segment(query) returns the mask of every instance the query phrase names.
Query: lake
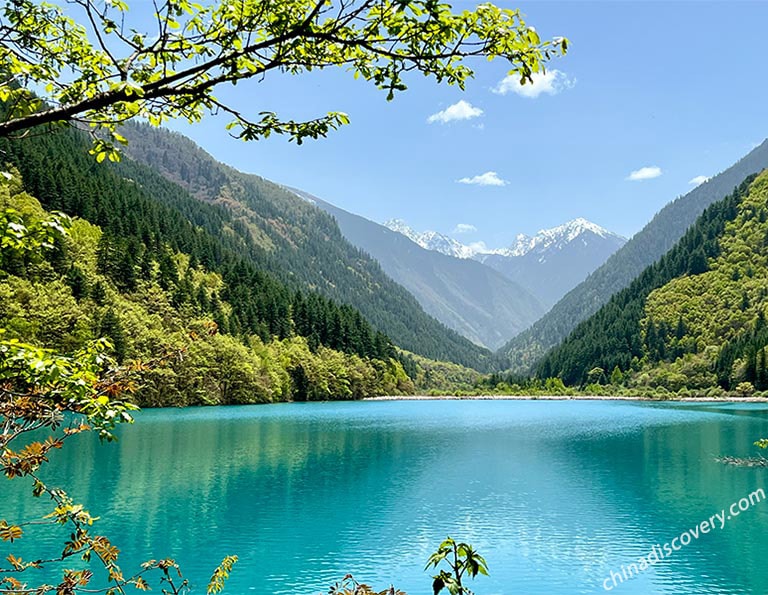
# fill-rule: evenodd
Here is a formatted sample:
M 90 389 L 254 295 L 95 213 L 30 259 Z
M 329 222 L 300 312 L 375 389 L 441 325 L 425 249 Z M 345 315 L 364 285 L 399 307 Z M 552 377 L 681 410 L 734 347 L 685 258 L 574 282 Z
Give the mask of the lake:
M 319 403 L 143 411 L 133 426 L 122 428 L 119 443 L 102 445 L 91 436 L 77 436 L 62 453 L 56 453 L 45 477 L 64 487 L 94 514 L 105 518 L 95 526 L 119 545 L 125 571 L 147 558 L 175 557 L 200 594 L 212 570 L 227 553 L 240 556 L 225 592 L 234 594 L 297 595 L 326 593 L 328 586 L 348 573 L 383 590 L 391 583 L 411 595 L 430 595 L 431 579 L 424 569 L 425 560 L 446 535 L 472 543 L 488 561 L 491 577 L 480 577 L 470 585 L 478 595 L 562 595 L 605 593 L 604 583 L 619 595 L 755 594 L 768 591 L 765 549 L 768 538 L 768 502 L 755 503 L 737 517 L 699 537 L 630 580 L 613 584 L 608 577 L 648 554 L 655 545 L 667 543 L 765 485 L 766 470 L 727 467 L 713 460 L 719 455 L 757 455 L 753 440 L 768 435 L 768 407 L 742 404 L 686 404 L 607 401 L 399 401 Z M 21 518 L 41 510 L 14 481 L 3 480 L 0 518 Z M 15 544 L 0 543 L 0 556 L 27 554 L 49 545 L 49 533 L 34 533 Z

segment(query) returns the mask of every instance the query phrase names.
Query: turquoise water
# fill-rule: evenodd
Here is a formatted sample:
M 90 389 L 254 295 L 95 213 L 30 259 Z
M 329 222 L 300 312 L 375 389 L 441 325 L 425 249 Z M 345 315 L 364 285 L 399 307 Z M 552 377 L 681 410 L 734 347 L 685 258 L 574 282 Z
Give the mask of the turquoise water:
M 604 592 L 603 579 L 713 515 L 766 483 L 766 470 L 729 468 L 713 461 L 718 454 L 755 455 L 754 439 L 768 435 L 768 408 L 758 406 L 653 404 L 628 402 L 438 401 L 319 403 L 141 412 L 135 425 L 124 429 L 118 444 L 103 445 L 83 435 L 54 457 L 46 478 L 65 487 L 94 514 L 105 518 L 96 525 L 118 544 L 125 570 L 150 557 L 173 557 L 181 564 L 197 593 L 201 593 L 213 567 L 228 553 L 241 557 L 228 585 L 227 593 L 317 594 L 348 572 L 382 589 L 392 583 L 410 595 L 431 594 L 431 578 L 422 570 L 427 557 L 446 534 L 472 543 L 488 559 L 491 575 L 473 582 L 477 595 L 567 595 Z M 611 592 L 628 595 L 677 594 L 752 594 L 768 592 L 765 545 L 768 541 L 768 502 L 759 503 Z M 0 518 L 21 518 L 39 511 L 14 481 L 1 480 Z M 33 533 L 16 544 L 0 543 L 0 558 L 51 546 L 49 533 Z

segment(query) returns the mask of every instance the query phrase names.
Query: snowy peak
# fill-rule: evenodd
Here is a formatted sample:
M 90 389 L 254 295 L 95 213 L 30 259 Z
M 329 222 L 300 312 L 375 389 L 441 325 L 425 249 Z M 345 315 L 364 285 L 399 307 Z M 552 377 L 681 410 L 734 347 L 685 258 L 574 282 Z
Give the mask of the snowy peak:
M 394 231 L 406 236 L 423 248 L 459 258 L 474 258 L 480 260 L 489 255 L 493 254 L 508 257 L 521 257 L 531 252 L 540 253 L 550 250 L 561 250 L 567 245 L 580 239 L 582 244 L 587 245 L 590 239 L 600 238 L 614 241 L 622 245 L 627 240 L 583 218 L 578 218 L 555 227 L 541 230 L 534 237 L 519 233 L 510 247 L 494 249 L 489 248 L 482 242 L 466 245 L 444 234 L 433 231 L 416 232 L 402 219 L 388 220 L 384 225 Z
M 467 246 L 448 236 L 434 231 L 417 232 L 410 227 L 406 222 L 401 219 L 394 219 L 383 223 L 386 227 L 407 237 L 420 246 L 425 249 L 464 259 L 473 257 L 477 252 L 472 246 Z
M 532 251 L 541 252 L 550 249 L 560 249 L 581 237 L 582 242 L 586 243 L 590 235 L 605 239 L 615 239 L 622 243 L 626 241 L 626 239 L 595 224 L 583 218 L 578 218 L 553 228 L 541 230 L 533 237 L 523 234 L 519 234 L 510 248 L 502 252 L 508 256 L 522 256 Z
M 417 232 L 401 219 L 390 220 L 385 224 L 389 229 L 406 236 L 422 248 L 465 260 L 475 260 L 493 269 L 529 292 L 546 308 L 550 308 L 560 299 L 606 261 L 617 250 L 626 243 L 625 239 L 583 218 L 578 218 L 555 227 L 541 230 L 534 235 L 518 234 L 509 245 L 501 248 L 489 247 L 482 241 L 465 244 L 445 234 L 433 231 Z M 413 250 L 402 249 L 405 242 L 392 242 L 403 254 L 413 256 Z M 466 278 L 465 283 L 472 285 L 472 281 Z
M 403 219 L 392 219 L 384 223 L 386 227 L 393 231 L 400 233 L 418 244 L 420 234 L 414 231 Z

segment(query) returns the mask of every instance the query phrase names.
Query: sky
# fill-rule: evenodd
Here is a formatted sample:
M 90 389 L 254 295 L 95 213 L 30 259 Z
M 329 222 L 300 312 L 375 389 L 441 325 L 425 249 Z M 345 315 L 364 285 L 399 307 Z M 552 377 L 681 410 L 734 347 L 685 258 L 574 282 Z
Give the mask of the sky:
M 768 2 L 495 2 L 500 6 L 520 9 L 542 37 L 566 36 L 570 42 L 569 54 L 550 63 L 547 75 L 523 90 L 506 79 L 504 62 L 472 62 L 476 75 L 464 92 L 416 75 L 405 80 L 410 88 L 388 103 L 384 92 L 340 69 L 294 76 L 278 75 L 220 90 L 216 95 L 250 114 L 271 109 L 288 118 L 312 118 L 333 110 L 347 112 L 352 123 L 326 138 L 298 146 L 281 137 L 246 143 L 227 136 L 224 118 L 212 117 L 192 126 L 176 122 L 171 127 L 189 136 L 219 160 L 247 172 L 302 189 L 347 210 L 379 222 L 401 217 L 417 230 L 434 230 L 449 234 L 466 243 L 482 241 L 493 247 L 508 245 L 519 232 L 531 234 L 581 216 L 628 238 L 642 228 L 663 205 L 694 188 L 696 182 L 724 170 L 768 136 L 768 79 L 765 74 L 765 27 L 768 22 Z M 472 8 L 474 2 L 452 2 L 456 9 Z

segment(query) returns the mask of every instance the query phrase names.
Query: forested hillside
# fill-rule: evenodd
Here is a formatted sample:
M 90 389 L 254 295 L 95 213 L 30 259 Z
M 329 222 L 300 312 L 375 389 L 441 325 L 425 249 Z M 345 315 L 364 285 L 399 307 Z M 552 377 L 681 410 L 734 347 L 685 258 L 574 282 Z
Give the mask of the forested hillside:
M 594 313 L 617 292 L 626 287 L 647 267 L 656 261 L 671 248 L 709 205 L 727 195 L 748 176 L 759 172 L 768 166 L 768 142 L 767 140 L 734 165 L 665 207 L 639 232 L 582 283 L 567 294 L 540 320 L 501 349 L 501 353 L 508 356 L 514 370 L 530 370 L 550 348 L 561 342 L 582 321 Z
M 139 163 L 149 166 L 202 201 L 223 208 L 236 236 L 248 235 L 261 266 L 288 284 L 315 290 L 337 301 L 349 304 L 358 309 L 377 329 L 386 334 L 400 347 L 433 359 L 452 361 L 482 370 L 489 369 L 490 352 L 475 345 L 426 314 L 415 298 L 383 272 L 377 261 L 345 240 L 333 218 L 281 186 L 254 175 L 244 174 L 218 162 L 191 141 L 181 135 L 147 126 L 126 126 L 126 135 L 130 140 L 125 152 L 135 161 L 122 163 L 117 167 L 125 176 L 153 184 L 153 193 L 157 194 L 158 181 L 152 178 Z
M 298 400 L 359 398 L 379 394 L 413 392 L 414 384 L 405 373 L 393 346 L 384 335 L 375 333 L 358 312 L 347 306 L 338 306 L 318 295 L 292 292 L 265 275 L 257 276 L 247 264 L 221 260 L 219 273 L 206 269 L 197 257 L 176 251 L 149 227 L 147 242 L 130 241 L 81 219 L 75 219 L 63 240 L 58 240 L 45 259 L 20 255 L 4 247 L 0 251 L 0 323 L 5 339 L 16 339 L 67 352 L 77 351 L 99 336 L 109 339 L 117 362 L 161 360 L 149 367 L 139 364 L 143 382 L 134 399 L 141 405 L 228 404 Z M 0 210 L 12 224 L 33 227 L 50 218 L 36 199 L 22 191 L 20 174 L 12 169 L 10 180 L 0 177 Z M 405 362 L 418 374 L 414 361 L 406 357 Z
M 283 334 L 291 296 L 300 290 L 316 291 L 346 304 L 362 303 L 367 308 L 363 315 L 383 334 L 390 330 L 402 348 L 433 358 L 449 360 L 482 369 L 488 365 L 488 353 L 431 319 L 407 292 L 384 275 L 376 263 L 344 241 L 334 221 L 325 214 L 283 191 L 274 194 L 255 191 L 262 183 L 269 191 L 277 187 L 252 176 L 242 176 L 253 208 L 234 201 L 227 193 L 239 193 L 237 184 L 229 184 L 215 201 L 204 195 L 200 183 L 189 182 L 186 189 L 137 161 L 126 159 L 117 164 L 97 163 L 88 153 L 89 143 L 83 134 L 70 130 L 12 141 L 0 140 L 4 158 L 21 171 L 25 186 L 48 209 L 57 209 L 83 218 L 104 228 L 113 243 L 113 254 L 137 266 L 144 247 L 164 243 L 224 277 L 234 312 L 228 323 L 233 332 L 255 332 L 264 338 Z M 182 137 L 160 131 L 154 139 L 161 151 L 163 138 L 176 148 L 167 155 L 179 158 L 189 152 L 189 160 L 178 164 L 180 172 L 189 171 L 189 179 L 215 180 L 228 170 L 211 159 L 194 159 L 194 145 Z M 161 159 L 160 154 L 149 152 L 148 159 Z M 142 147 L 137 136 L 136 153 Z
M 741 386 L 741 391 L 768 390 L 765 347 L 768 343 L 766 312 L 768 308 L 768 171 L 755 178 L 750 176 L 733 194 L 709 207 L 674 248 L 615 296 L 591 318 L 580 324 L 568 338 L 542 361 L 537 373 L 542 377 L 559 376 L 568 384 L 580 384 L 603 375 L 630 387 L 651 387 L 674 391 L 682 389 L 704 390 L 716 386 L 729 390 Z

